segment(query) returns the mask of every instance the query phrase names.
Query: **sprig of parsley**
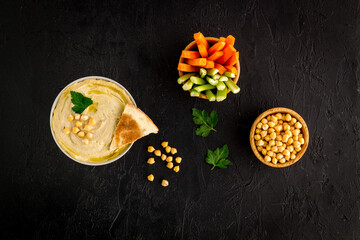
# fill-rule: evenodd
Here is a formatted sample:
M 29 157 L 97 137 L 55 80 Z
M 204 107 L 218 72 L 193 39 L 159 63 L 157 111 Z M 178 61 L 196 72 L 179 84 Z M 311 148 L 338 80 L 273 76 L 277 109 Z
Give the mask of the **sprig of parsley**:
M 216 111 L 211 111 L 210 115 L 204 110 L 200 110 L 196 108 L 192 109 L 193 120 L 196 125 L 201 125 L 200 127 L 196 129 L 196 135 L 204 137 L 207 137 L 211 131 L 216 131 L 214 128 L 216 125 L 218 121 L 218 116 Z
M 92 104 L 93 104 L 93 102 L 90 98 L 86 97 L 80 93 L 79 92 L 71 91 L 70 93 L 72 98 L 71 101 L 75 106 L 71 109 L 76 113 L 77 113 L 81 114 L 86 108 Z
M 217 148 L 217 149 L 213 151 L 209 150 L 208 151 L 206 159 L 206 163 L 207 163 L 214 166 L 210 169 L 212 170 L 216 167 L 223 168 L 227 168 L 228 165 L 232 165 L 231 161 L 227 159 L 229 152 L 228 146 L 226 144 L 221 148 Z

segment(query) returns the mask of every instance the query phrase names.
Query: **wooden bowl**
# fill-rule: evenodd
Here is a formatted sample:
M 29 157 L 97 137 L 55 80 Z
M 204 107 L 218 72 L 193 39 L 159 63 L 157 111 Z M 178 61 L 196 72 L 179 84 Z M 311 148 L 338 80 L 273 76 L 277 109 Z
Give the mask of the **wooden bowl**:
M 238 81 L 240 74 L 240 62 L 238 61 L 235 65 L 235 66 L 237 70 L 237 74 L 234 80 L 233 80 L 236 85 Z M 184 50 L 194 50 L 197 46 L 196 41 L 192 41 L 191 43 L 186 46 Z M 218 42 L 219 40 L 218 38 L 210 37 L 205 37 L 205 38 L 211 46 L 212 45 Z M 202 93 L 201 92 L 199 98 L 206 99 L 208 99 L 206 95 Z M 185 63 L 185 58 L 184 58 L 180 56 L 179 63 Z M 183 72 L 179 70 L 179 75 L 180 77 L 185 74 Z M 227 93 L 231 92 L 230 91 L 230 89 L 228 89 Z M 191 91 L 190 89 L 189 91 Z
M 277 168 L 281 168 L 289 166 L 295 163 L 300 160 L 300 159 L 306 151 L 307 147 L 309 143 L 309 133 L 308 128 L 305 121 L 304 120 L 299 114 L 292 110 L 287 108 L 277 107 L 278 108 L 273 108 L 266 111 L 259 115 L 254 122 L 251 128 L 250 133 L 250 144 L 253 152 L 258 159 L 263 163 L 271 167 Z M 284 163 L 273 164 L 272 162 L 266 162 L 264 159 L 262 154 L 258 151 L 256 146 L 254 137 L 257 124 L 264 118 L 268 116 L 269 115 L 275 114 L 278 113 L 287 113 L 296 118 L 302 125 L 301 131 L 304 137 L 304 143 L 302 147 L 301 151 L 296 154 L 296 158 L 292 160 L 287 161 Z

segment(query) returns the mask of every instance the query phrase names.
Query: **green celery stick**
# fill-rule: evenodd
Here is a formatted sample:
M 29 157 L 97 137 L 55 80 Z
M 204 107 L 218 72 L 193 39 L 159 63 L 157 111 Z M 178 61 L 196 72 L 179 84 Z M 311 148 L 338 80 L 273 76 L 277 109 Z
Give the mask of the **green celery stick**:
M 207 71 L 207 75 L 212 77 L 219 72 L 219 70 L 215 68 L 211 69 Z
M 216 86 L 218 84 L 218 80 L 214 80 L 213 78 L 207 77 L 206 78 L 206 79 L 211 85 Z
M 226 99 L 227 95 L 227 88 L 223 89 L 225 90 L 217 90 L 216 99 L 217 102 L 220 102 Z
M 240 88 L 230 79 L 229 80 L 225 82 L 225 83 L 230 90 L 235 94 L 238 94 L 236 93 L 240 92 Z
M 204 84 L 206 85 L 202 85 L 194 88 L 196 91 L 200 92 L 212 89 L 216 88 L 215 87 L 215 86 L 208 84 Z
M 235 78 L 236 76 L 234 73 L 226 71 L 226 72 L 223 73 L 223 75 L 229 78 Z
M 179 77 L 177 81 L 179 83 L 177 84 L 182 84 L 186 81 L 192 76 L 196 75 L 196 73 L 190 73 L 186 74 L 182 75 L 184 76 Z
M 217 85 L 216 86 L 217 89 L 220 90 L 224 90 L 226 87 L 227 86 L 223 83 L 225 82 L 219 81 Z
M 207 82 L 203 79 L 199 77 L 193 76 L 191 76 L 190 79 L 194 84 L 198 84 L 201 85 L 206 83 Z
M 212 91 L 210 90 L 206 90 L 205 92 L 207 97 L 210 102 L 217 100 L 216 99 L 216 98 Z
M 184 91 L 186 91 L 190 90 L 193 86 L 193 82 L 190 80 L 188 80 L 182 87 Z
M 200 68 L 199 73 L 201 78 L 204 78 L 207 74 L 207 73 L 206 69 L 202 68 Z
M 216 74 L 212 77 L 214 80 L 219 80 L 221 76 L 222 75 Z
M 219 80 L 219 81 L 223 82 L 228 80 L 228 77 L 224 76 L 221 76 Z
M 190 93 L 190 96 L 193 97 L 199 97 L 200 94 L 201 93 L 195 90 L 193 88 Z

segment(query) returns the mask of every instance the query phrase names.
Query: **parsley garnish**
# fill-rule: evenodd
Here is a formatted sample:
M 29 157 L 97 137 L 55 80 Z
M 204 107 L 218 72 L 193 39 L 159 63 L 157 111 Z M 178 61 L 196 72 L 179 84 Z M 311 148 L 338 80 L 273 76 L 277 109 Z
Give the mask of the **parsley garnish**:
M 89 98 L 84 96 L 80 93 L 73 91 L 71 91 L 71 98 L 72 96 L 71 102 L 76 106 L 72 107 L 72 109 L 75 113 L 77 113 L 81 114 L 86 108 L 92 104 L 93 104 L 93 101 Z
M 212 170 L 216 167 L 223 168 L 227 168 L 228 165 L 232 165 L 231 161 L 230 161 L 227 159 L 229 152 L 228 146 L 225 144 L 222 148 L 218 148 L 214 151 L 208 150 L 208 153 L 206 159 L 206 163 L 213 165 Z
M 204 110 L 200 110 L 196 108 L 192 109 L 193 120 L 196 125 L 201 125 L 200 127 L 196 129 L 196 135 L 204 137 L 207 137 L 211 131 L 216 131 L 214 128 L 216 125 L 218 121 L 218 116 L 216 111 L 211 111 L 210 115 Z

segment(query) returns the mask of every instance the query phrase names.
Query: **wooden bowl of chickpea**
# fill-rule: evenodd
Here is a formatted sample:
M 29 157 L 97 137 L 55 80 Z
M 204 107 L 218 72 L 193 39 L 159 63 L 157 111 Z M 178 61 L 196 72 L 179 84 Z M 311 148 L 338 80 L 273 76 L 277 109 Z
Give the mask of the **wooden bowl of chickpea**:
M 252 126 L 250 132 L 250 143 L 252 150 L 257 158 L 263 163 L 271 167 L 280 168 L 289 166 L 297 162 L 302 157 L 306 150 L 309 142 L 309 132 L 305 121 L 299 114 L 292 110 L 287 108 L 278 107 L 270 109 L 264 112 L 257 117 Z

